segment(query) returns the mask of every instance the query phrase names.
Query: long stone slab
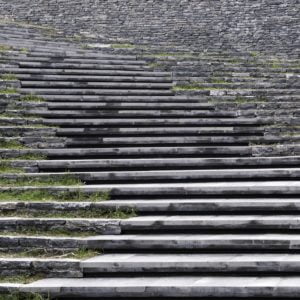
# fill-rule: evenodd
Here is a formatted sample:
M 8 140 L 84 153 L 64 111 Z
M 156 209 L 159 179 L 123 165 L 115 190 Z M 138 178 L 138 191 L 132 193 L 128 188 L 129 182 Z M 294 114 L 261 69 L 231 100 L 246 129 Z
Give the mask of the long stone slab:
M 49 293 L 54 296 L 83 297 L 111 297 L 120 297 L 124 298 L 135 297 L 147 297 L 151 298 L 160 297 L 192 297 L 255 297 L 298 297 L 300 290 L 300 278 L 296 276 L 286 276 L 280 277 L 272 276 L 260 277 L 214 276 L 209 277 L 193 276 L 146 277 L 135 277 L 128 278 L 126 277 L 70 279 L 46 279 L 38 281 L 22 287 L 21 290 L 29 292 L 40 292 Z
M 234 230 L 239 232 L 246 230 L 264 230 L 270 232 L 274 230 L 300 230 L 300 216 L 296 215 L 270 215 L 272 216 L 255 214 L 240 215 L 236 214 L 234 215 L 198 215 L 188 216 L 184 215 L 160 216 L 141 216 L 119 221 L 123 231 L 129 232 L 134 231 L 145 232 L 162 231 L 166 232 L 171 231 L 196 230 L 219 230 L 217 231 Z
M 288 179 L 300 179 L 300 168 L 263 168 L 261 169 L 245 169 L 223 170 L 219 169 L 211 170 L 161 170 L 153 171 L 149 170 L 145 171 L 111 171 L 91 172 L 93 171 L 67 173 L 58 172 L 14 174 L 0 174 L 0 178 L 13 179 L 53 177 L 62 178 L 71 174 L 85 182 L 94 182 L 92 181 L 107 182 L 132 181 L 139 182 L 148 181 L 156 182 L 162 180 L 168 180 L 172 181 L 181 180 L 200 180 L 204 181 L 233 179 L 238 180 L 254 180 L 262 178 L 265 180 Z
M 211 254 L 212 253 L 196 254 L 192 253 L 186 254 L 159 254 L 153 253 L 147 254 L 125 253 L 115 253 L 113 254 L 106 254 L 85 260 L 80 262 L 80 266 L 84 274 L 117 273 L 115 272 L 126 273 L 143 273 L 147 272 L 156 273 L 171 272 L 180 273 L 229 273 L 236 272 L 245 274 L 265 272 L 269 272 L 276 273 L 277 277 L 280 273 L 293 272 L 300 272 L 300 255 L 283 253 L 276 254 L 256 253 L 247 254 L 233 253 Z

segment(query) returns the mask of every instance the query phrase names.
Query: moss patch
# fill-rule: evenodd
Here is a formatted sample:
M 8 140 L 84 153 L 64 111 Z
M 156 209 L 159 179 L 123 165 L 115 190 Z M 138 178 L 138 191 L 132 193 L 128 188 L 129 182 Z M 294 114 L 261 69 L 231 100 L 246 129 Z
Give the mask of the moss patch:
M 0 89 L 0 94 L 3 94 L 1 95 L 6 94 L 16 94 L 18 93 L 17 89 L 11 88 L 8 88 L 4 89 Z
M 12 74 L 4 74 L 0 76 L 0 79 L 3 80 L 17 80 L 17 79 L 16 75 Z
M 26 95 L 21 97 L 20 100 L 23 101 L 41 102 L 45 101 L 46 100 L 42 97 L 37 95 L 31 94 L 30 95 Z
M 29 149 L 29 148 L 25 146 L 21 143 L 17 141 L 9 140 L 0 140 L 0 148 L 9 149 Z
M 10 163 L 8 162 L 6 162 L 0 161 L 0 173 L 24 173 L 24 170 L 21 168 L 12 167 Z

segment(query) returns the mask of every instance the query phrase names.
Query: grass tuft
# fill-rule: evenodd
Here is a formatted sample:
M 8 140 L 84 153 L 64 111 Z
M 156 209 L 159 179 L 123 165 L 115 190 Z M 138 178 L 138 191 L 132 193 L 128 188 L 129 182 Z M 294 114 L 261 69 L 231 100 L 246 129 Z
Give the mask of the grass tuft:
M 43 154 L 39 154 L 29 153 L 28 154 L 24 154 L 16 156 L 13 160 L 43 160 L 47 159 L 47 156 Z

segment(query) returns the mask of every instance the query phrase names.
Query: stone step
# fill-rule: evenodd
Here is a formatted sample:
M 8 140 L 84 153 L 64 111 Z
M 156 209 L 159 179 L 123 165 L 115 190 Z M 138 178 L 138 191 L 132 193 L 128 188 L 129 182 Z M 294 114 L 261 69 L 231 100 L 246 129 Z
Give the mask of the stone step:
M 189 168 L 193 169 L 195 168 L 212 169 L 217 167 L 226 169 L 253 168 L 272 168 L 283 166 L 297 167 L 300 162 L 300 156 L 285 156 L 281 157 L 251 157 L 243 158 L 239 157 L 235 158 L 228 158 L 224 157 L 204 159 L 206 158 L 175 158 L 153 159 L 103 159 L 93 160 L 95 159 L 73 160 L 40 160 L 32 161 L 32 164 L 37 165 L 40 170 L 68 170 L 72 171 L 79 170 L 87 170 L 91 171 L 96 169 L 100 171 L 110 169 L 141 169 L 146 170 L 152 169 L 175 168 Z M 28 162 L 20 160 L 12 163 L 17 167 L 27 165 Z
M 103 95 L 101 96 L 109 95 L 114 96 L 112 95 L 119 96 L 148 96 L 170 96 L 174 94 L 172 90 L 158 89 L 112 89 L 106 89 L 98 88 L 100 89 L 90 88 L 92 89 L 86 88 L 71 88 L 67 89 L 59 88 L 23 88 L 19 91 L 23 94 L 33 94 L 42 96 L 44 98 L 48 95 Z
M 135 83 L 115 82 L 90 82 L 82 81 L 84 82 L 68 81 L 21 81 L 21 88 L 39 88 L 37 89 L 50 88 L 48 89 L 55 88 L 59 89 L 62 88 L 66 88 L 67 92 L 69 89 L 71 90 L 76 88 L 81 89 L 94 89 L 98 88 L 109 89 L 109 88 L 116 89 L 169 89 L 172 87 L 172 83 L 155 83 L 149 82 L 143 83 L 139 82 Z
M 47 56 L 40 57 L 36 56 L 32 57 L 25 55 L 11 55 L 8 57 L 2 56 L 2 60 L 8 59 L 20 64 L 22 67 L 23 63 L 30 64 L 34 64 L 38 63 L 39 65 L 46 64 L 66 63 L 67 64 L 71 63 L 78 64 L 96 64 L 107 65 L 105 64 L 112 65 L 144 65 L 147 63 L 142 60 L 132 60 L 113 58 L 114 57 L 108 58 L 104 57 L 90 58 L 86 57 L 76 58 L 72 58 L 65 56 L 61 56 L 59 57 L 55 56 L 45 57 Z
M 270 146 L 224 146 L 220 147 L 216 146 L 203 146 L 197 147 L 193 146 L 185 147 L 133 147 L 111 148 L 94 148 L 44 149 L 20 149 L 0 149 L 0 157 L 3 159 L 17 157 L 20 155 L 31 154 L 42 154 L 51 159 L 85 158 L 124 158 L 128 157 L 141 158 L 145 157 L 152 158 L 188 157 L 194 157 L 201 158 L 208 157 L 213 158 L 223 156 L 230 157 L 266 156 L 275 156 L 300 155 L 300 146 L 297 144 L 286 144 L 288 145 Z
M 4 72 L 13 73 L 19 76 L 39 76 L 37 75 L 44 76 L 107 76 L 118 77 L 122 76 L 147 77 L 156 77 L 160 78 L 173 76 L 170 72 L 149 71 L 133 70 L 108 70 L 88 69 L 84 69 L 50 68 L 29 68 L 21 67 L 23 68 L 15 67 L 17 68 L 12 67 L 8 68 L 5 68 Z
M 0 217 L 0 228 L 2 232 L 8 234 L 14 232 L 19 232 L 20 237 L 28 229 L 33 230 L 45 231 L 45 233 L 48 231 L 59 231 L 67 232 L 70 234 L 76 234 L 80 233 L 89 232 L 95 234 L 121 234 L 120 220 L 116 219 L 88 219 L 78 218 L 74 219 L 70 218 L 33 218 L 11 217 Z
M 81 101 L 77 102 L 47 102 L 47 108 L 50 110 L 75 110 L 79 109 L 86 110 L 97 110 L 101 109 L 101 111 L 117 109 L 150 110 L 158 109 L 163 110 L 163 109 L 167 110 L 176 109 L 181 111 L 188 110 L 199 111 L 197 110 L 214 111 L 215 109 L 213 104 L 205 103 L 195 103 L 165 102 L 141 102 L 143 101 L 137 102 L 101 102 L 101 100 L 97 102 L 85 102 Z M 226 111 L 230 114 L 236 115 L 236 112 L 230 112 Z
M 46 125 L 63 126 L 76 126 L 80 127 L 91 126 L 162 126 L 166 127 L 171 126 L 186 126 L 232 126 L 236 125 L 239 126 L 253 126 L 273 124 L 275 119 L 269 118 L 204 118 L 175 118 L 177 119 L 170 118 L 166 118 L 160 117 L 162 118 L 121 118 L 99 119 L 95 118 L 83 119 L 70 118 L 66 119 L 44 119 L 42 123 Z
M 269 233 L 281 231 L 287 231 L 290 233 L 299 231 L 300 227 L 299 223 L 300 219 L 300 215 L 273 215 L 269 216 L 253 214 L 254 215 L 245 215 L 231 214 L 229 215 L 202 215 L 188 216 L 184 215 L 158 216 L 142 216 L 130 218 L 125 220 L 121 220 L 120 225 L 123 233 L 137 232 L 145 234 L 156 232 L 162 233 L 179 232 L 184 232 L 192 234 L 194 229 L 198 233 L 202 232 L 206 234 L 210 233 L 212 231 L 223 232 L 234 231 L 234 233 L 244 233 L 248 231 L 260 232 L 261 231 Z
M 214 118 L 212 117 L 221 118 L 233 118 L 238 116 L 238 112 L 222 111 L 207 111 L 190 109 L 180 110 L 169 109 L 165 110 L 155 109 L 156 107 L 152 105 L 152 110 L 139 110 L 131 109 L 125 110 L 115 109 L 114 111 L 113 106 L 109 108 L 107 107 L 102 110 L 91 109 L 87 111 L 82 109 L 74 110 L 78 107 L 68 110 L 59 110 L 55 109 L 49 110 L 44 110 L 32 109 L 26 110 L 26 113 L 46 118 L 72 118 L 76 117 L 83 118 L 94 118 L 98 117 L 113 118 L 124 117 L 128 118 L 145 117 L 176 117 L 180 118 L 185 117 L 191 117 Z
M 263 181 L 240 181 L 229 182 L 221 181 L 217 182 L 177 183 L 162 183 L 120 184 L 106 184 L 88 185 L 66 186 L 17 186 L 12 188 L 8 187 L 0 187 L 0 191 L 23 191 L 46 190 L 53 193 L 63 191 L 82 191 L 87 193 L 102 192 L 108 192 L 112 198 L 125 197 L 128 199 L 131 197 L 154 197 L 152 196 L 167 197 L 181 196 L 188 197 L 196 197 L 200 195 L 205 196 L 220 196 L 224 197 L 240 196 L 247 197 L 260 195 L 261 196 L 270 196 L 276 197 L 281 195 L 292 196 L 297 196 L 300 192 L 300 187 L 299 180 L 289 181 L 274 181 L 267 180 Z
M 180 276 L 149 277 L 139 277 L 135 276 L 131 277 L 84 278 L 80 279 L 45 279 L 26 285 L 21 286 L 20 289 L 27 292 L 44 292 L 46 295 L 49 291 L 52 296 L 63 296 L 77 298 L 88 297 L 92 298 L 103 297 L 132 297 L 128 295 L 134 295 L 134 297 L 146 297 L 159 299 L 162 297 L 191 297 L 203 298 L 218 297 L 222 298 L 226 297 L 230 298 L 263 297 L 283 297 L 284 299 L 292 297 L 296 298 L 300 291 L 300 277 L 294 276 L 265 276 L 261 277 L 216 276 Z
M 156 76 L 117 76 L 119 75 L 111 76 L 106 76 L 98 75 L 100 76 L 86 75 L 54 75 L 32 74 L 15 74 L 20 81 L 21 79 L 24 83 L 28 81 L 40 80 L 44 81 L 73 82 L 116 82 L 120 83 L 127 82 L 135 82 L 139 83 L 143 82 L 160 83 L 173 83 L 171 76 L 160 76 L 162 77 Z
M 283 198 L 256 197 L 255 199 L 251 198 L 238 197 L 232 198 L 199 198 L 186 199 L 174 196 L 172 199 L 162 198 L 144 199 L 140 197 L 134 200 L 128 200 L 124 199 L 118 200 L 108 200 L 100 202 L 83 202 L 53 201 L 49 202 L 41 200 L 34 202 L 22 202 L 14 201 L 6 202 L 2 201 L 0 204 L 0 212 L 4 213 L 11 212 L 15 213 L 19 212 L 22 213 L 31 212 L 35 214 L 42 213 L 46 213 L 50 211 L 54 213 L 77 212 L 82 210 L 87 211 L 96 209 L 134 211 L 139 214 L 162 214 L 174 214 L 178 213 L 197 214 L 218 213 L 218 215 L 236 213 L 252 213 L 268 215 L 272 213 L 274 215 L 296 213 L 300 212 L 300 201 L 297 197 L 293 198 L 281 197 Z
M 85 275 L 96 275 L 112 273 L 136 273 L 143 273 L 143 277 L 149 273 L 161 273 L 165 272 L 172 273 L 235 273 L 245 274 L 272 273 L 276 273 L 277 277 L 281 273 L 289 273 L 300 272 L 300 255 L 283 253 L 275 254 L 257 253 L 245 254 L 236 253 L 220 254 L 163 254 L 158 254 L 152 253 L 148 254 L 126 253 L 118 253 L 114 254 L 106 254 L 88 259 L 79 263 Z
M 89 147 L 93 146 L 97 147 L 101 146 L 131 146 L 156 145 L 160 146 L 165 145 L 203 145 L 240 145 L 263 144 L 269 144 L 291 142 L 300 142 L 300 135 L 290 136 L 265 137 L 248 135 L 246 136 L 223 136 L 201 137 L 183 137 L 179 136 L 171 137 L 167 136 L 157 137 L 103 137 L 99 138 L 95 137 L 85 138 L 64 138 L 63 140 L 45 139 L 44 141 L 49 143 L 52 142 L 64 142 L 66 147 Z M 20 141 L 26 143 L 35 142 L 39 142 L 38 138 L 29 137 L 31 138 L 21 138 Z
M 25 258 L 0 258 L 0 276 L 4 277 L 7 276 L 18 276 L 22 275 L 29 276 L 33 276 L 42 275 L 48 277 L 74 278 L 83 277 L 82 272 L 80 268 L 80 261 L 76 259 L 64 258 L 35 258 L 31 257 Z
M 40 52 L 32 50 L 28 53 L 27 54 L 28 57 L 56 57 L 54 58 L 65 57 L 75 59 L 108 59 L 131 60 L 135 61 L 138 58 L 134 55 L 125 55 L 115 54 L 117 53 L 112 54 L 97 52 L 93 52 L 89 50 L 73 50 L 75 51 L 70 50 L 58 52 L 50 53 Z
M 256 169 L 245 169 L 223 170 L 219 169 L 209 170 L 168 170 L 146 171 L 132 171 L 88 172 L 73 172 L 69 174 L 81 179 L 84 182 L 89 183 L 96 182 L 103 183 L 105 182 L 110 183 L 132 182 L 136 183 L 141 182 L 162 182 L 187 181 L 192 182 L 196 180 L 206 182 L 218 180 L 235 180 L 235 181 L 264 179 L 265 180 L 291 180 L 300 179 L 300 168 L 261 168 Z M 57 178 L 68 176 L 69 173 L 60 173 L 53 172 L 49 173 L 6 174 L 0 174 L 0 178 L 11 179 L 23 179 L 44 178 L 53 177 Z
M 202 99 L 202 97 L 196 96 L 197 97 L 180 95 L 181 96 L 172 95 L 166 96 L 162 95 L 158 96 L 149 96 L 145 95 L 139 96 L 132 95 L 128 96 L 124 95 L 120 96 L 111 96 L 107 95 L 103 96 L 97 95 L 80 95 L 82 96 L 74 95 L 44 95 L 43 98 L 48 102 L 66 104 L 70 102 L 76 102 L 85 103 L 89 104 L 90 102 L 95 103 L 103 102 L 114 103 L 140 103 L 141 105 L 145 105 L 145 103 L 149 105 L 153 103 L 185 103 L 183 102 L 196 104 L 200 103 L 206 105 L 210 102 L 208 98 Z M 211 106 L 213 105 L 209 104 Z
M 40 62 L 42 63 L 36 62 L 17 62 L 20 68 L 38 68 L 47 69 L 51 68 L 58 69 L 76 69 L 81 70 L 81 69 L 104 70 L 123 70 L 140 71 L 144 71 L 151 70 L 150 66 L 145 65 L 133 64 L 131 62 L 127 64 L 114 64 L 114 61 L 107 61 L 106 65 L 104 62 L 98 63 L 82 63 L 52 62 Z
M 193 250 L 210 251 L 249 251 L 297 251 L 300 247 L 300 235 L 295 233 L 290 234 L 282 233 L 257 233 L 237 234 L 239 233 L 231 234 L 216 233 L 208 234 L 193 234 L 189 233 L 185 234 L 133 234 L 111 235 L 98 235 L 86 237 L 76 237 L 76 233 L 73 237 L 65 237 L 34 235 L 30 236 L 14 235 L 0 235 L 0 243 L 2 251 L 8 249 L 12 251 L 21 250 L 39 249 L 43 248 L 49 251 L 69 251 L 82 248 L 89 249 L 122 251 L 123 250 L 129 251 L 144 250 L 155 252 L 178 250 L 193 251 Z
M 149 127 L 131 128 L 127 127 L 109 128 L 92 128 L 86 127 L 76 128 L 57 128 L 57 136 L 82 136 L 86 137 L 91 136 L 141 136 L 143 137 L 148 136 L 155 136 L 159 135 L 168 136 L 179 136 L 183 135 L 192 136 L 212 136 L 217 135 L 221 136 L 236 135 L 262 135 L 264 132 L 264 128 L 259 126 L 228 126 L 216 127 L 203 124 L 204 125 L 200 125 L 196 127 L 187 126 L 183 127 L 173 127 L 169 126 L 165 127 Z

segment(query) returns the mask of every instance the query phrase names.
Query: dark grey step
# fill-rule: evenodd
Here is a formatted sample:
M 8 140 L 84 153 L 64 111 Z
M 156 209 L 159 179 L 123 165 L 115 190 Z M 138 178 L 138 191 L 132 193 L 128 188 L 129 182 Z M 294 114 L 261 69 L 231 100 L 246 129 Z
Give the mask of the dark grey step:
M 87 58 L 83 57 L 79 58 L 71 58 L 66 56 L 54 57 L 56 56 L 48 57 L 39 57 L 37 56 L 33 57 L 22 55 L 24 56 L 16 55 L 11 55 L 6 59 L 12 60 L 18 63 L 22 66 L 25 62 L 26 65 L 31 64 L 35 65 L 37 64 L 42 66 L 44 64 L 54 64 L 58 63 L 73 64 L 94 64 L 107 65 L 105 64 L 114 65 L 144 65 L 147 63 L 142 60 L 129 60 L 125 59 L 98 57 L 100 58 Z M 5 60 L 5 57 L 1 58 Z
M 206 118 L 190 118 L 178 118 L 174 119 L 170 118 L 146 118 L 130 118 L 124 119 L 120 118 L 102 119 L 76 119 L 71 118 L 67 119 L 51 119 L 43 120 L 43 124 L 49 125 L 72 126 L 105 126 L 109 125 L 120 126 L 165 126 L 163 127 L 172 126 L 212 126 L 248 126 L 273 124 L 273 118 Z
M 98 89 L 92 88 L 94 89 L 82 88 L 72 88 L 68 89 L 58 88 L 23 88 L 19 91 L 23 94 L 35 94 L 40 95 L 43 97 L 50 95 L 99 95 L 122 96 L 120 95 L 129 96 L 139 95 L 142 96 L 169 96 L 174 94 L 172 90 L 146 89 L 104 89 L 100 88 Z
M 240 197 L 232 198 L 214 198 L 184 199 L 179 197 L 171 199 L 161 198 L 147 199 L 140 198 L 133 200 L 108 200 L 100 202 L 71 202 L 53 201 L 49 202 L 45 201 L 37 202 L 6 202 L 0 202 L 0 212 L 18 212 L 23 213 L 25 212 L 44 213 L 49 211 L 58 213 L 63 212 L 74 212 L 82 210 L 109 209 L 114 210 L 118 209 L 125 210 L 133 210 L 139 213 L 150 213 L 155 214 L 159 213 L 174 214 L 183 212 L 197 214 L 218 213 L 219 215 L 238 212 L 243 213 L 275 214 L 282 213 L 295 213 L 300 211 L 300 200 L 293 198 L 258 198 L 256 199 Z
M 38 229 L 46 232 L 51 230 L 58 231 L 65 231 L 71 233 L 75 235 L 79 233 L 86 232 L 92 232 L 95 234 L 120 234 L 121 231 L 120 222 L 119 220 L 107 219 L 88 219 L 78 218 L 74 219 L 68 218 L 17 218 L 12 217 L 10 218 L 0 218 L 0 228 L 3 233 L 17 232 L 20 231 L 19 235 L 22 236 L 22 231 L 29 229 L 39 228 Z
M 232 230 L 237 233 L 242 233 L 248 230 L 253 230 L 258 231 L 262 230 L 271 233 L 272 231 L 285 230 L 295 230 L 299 231 L 300 227 L 300 217 L 297 215 L 281 215 L 269 216 L 253 214 L 251 215 L 239 215 L 237 214 L 233 215 L 215 215 L 187 216 L 183 215 L 161 216 L 143 216 L 131 218 L 125 220 L 121 220 L 120 225 L 124 233 L 136 232 L 145 233 L 157 231 L 165 233 L 172 232 L 188 232 L 191 230 L 196 230 L 199 232 L 210 233 L 210 230 L 215 231 L 220 231 L 224 232 Z
M 41 170 L 46 169 L 66 169 L 70 170 L 85 169 L 105 169 L 109 168 L 113 169 L 126 168 L 144 168 L 148 169 L 155 168 L 168 168 L 173 167 L 182 168 L 187 167 L 192 168 L 214 168 L 218 167 L 223 168 L 254 167 L 259 168 L 263 167 L 282 166 L 298 166 L 300 162 L 300 156 L 281 157 L 270 157 L 224 158 L 221 157 L 217 158 L 211 158 L 207 159 L 203 158 L 183 158 L 146 159 L 120 159 L 98 160 L 43 160 L 32 162 L 37 165 Z M 19 165 L 23 165 L 21 160 Z
M 79 82 L 116 82 L 120 83 L 125 82 L 146 82 L 167 83 L 173 82 L 171 76 L 166 76 L 162 77 L 156 76 L 128 76 L 104 76 L 98 75 L 100 76 L 84 75 L 53 75 L 31 74 L 16 74 L 17 78 L 23 81 L 23 82 L 28 80 L 32 81 L 36 80 L 49 81 L 61 81 L 68 82 L 66 81 Z
M 77 107 L 70 108 L 69 110 L 46 110 L 30 109 L 26 111 L 28 114 L 32 114 L 38 116 L 42 116 L 46 118 L 75 118 L 73 117 L 85 118 L 108 117 L 113 118 L 124 117 L 128 118 L 145 117 L 176 117 L 180 118 L 185 117 L 193 117 L 214 118 L 212 117 L 221 118 L 223 117 L 228 118 L 238 117 L 236 112 L 216 111 L 195 110 L 191 109 L 179 110 L 172 109 L 162 110 L 158 109 L 153 105 L 150 111 L 150 106 L 148 110 L 137 110 L 134 108 L 126 110 L 116 109 L 112 106 L 113 107 L 106 107 L 102 110 L 91 109 L 89 110 L 80 110 L 82 109 L 75 110 Z
M 87 110 L 95 110 L 100 109 L 103 111 L 107 110 L 120 109 L 131 109 L 148 110 L 152 110 L 157 109 L 164 110 L 162 109 L 168 110 L 177 109 L 181 111 L 188 110 L 198 111 L 199 110 L 206 110 L 214 111 L 214 105 L 207 103 L 188 103 L 166 102 L 168 103 L 160 102 L 141 102 L 143 101 L 137 102 L 101 102 L 101 99 L 99 102 L 95 102 L 91 103 L 87 102 L 68 102 L 64 103 L 60 102 L 47 102 L 47 106 L 49 110 L 74 110 L 78 109 Z M 235 116 L 236 112 L 226 112 Z
M 270 180 L 282 179 L 280 180 L 291 179 L 295 180 L 300 178 L 300 168 L 271 168 L 269 169 L 263 168 L 261 169 L 246 169 L 224 170 L 219 169 L 205 170 L 176 170 L 138 171 L 93 172 L 74 172 L 73 175 L 88 183 L 91 182 L 98 182 L 103 183 L 108 182 L 115 182 L 119 183 L 124 182 L 154 182 L 177 181 L 196 181 L 194 180 L 203 181 L 228 180 L 234 179 L 235 180 L 255 180 L 259 179 Z M 50 176 L 58 178 L 68 175 L 68 173 L 28 173 L 24 174 L 17 174 L 15 175 L 1 174 L 0 178 L 41 178 Z
M 118 272 L 123 273 L 149 273 L 160 273 L 164 272 L 179 273 L 240 273 L 247 274 L 272 272 L 277 274 L 291 272 L 300 272 L 300 254 L 266 254 L 262 253 L 256 254 L 241 254 L 237 253 L 219 254 L 156 254 L 155 253 L 147 254 L 125 253 L 127 254 L 117 253 L 115 254 L 106 254 L 82 261 L 80 264 L 84 274 L 114 273 Z
M 74 76 L 110 76 L 114 77 L 125 76 L 150 77 L 156 77 L 161 78 L 167 76 L 171 76 L 170 72 L 147 71 L 139 70 L 108 70 L 86 69 L 74 69 L 52 68 L 24 68 L 26 67 L 19 68 L 15 68 L 11 67 L 6 69 L 6 72 L 13 73 L 18 74 L 16 75 L 25 74 L 27 77 L 29 74 L 33 74 L 35 76 L 39 75 L 44 76 L 48 75 L 55 76 L 53 75 Z
M 0 258 L 0 274 L 2 277 L 11 276 L 35 276 L 43 274 L 49 277 L 70 278 L 79 278 L 84 277 L 80 268 L 80 261 L 75 259 L 61 258 L 35 258 L 31 257 L 29 258 Z
M 254 155 L 259 156 L 276 156 L 280 155 L 285 156 L 294 154 L 296 155 L 300 154 L 299 146 L 295 145 L 285 145 L 281 146 L 254 146 L 250 147 L 244 146 L 229 146 L 215 147 L 211 146 L 197 147 L 135 147 L 109 148 L 81 148 L 63 149 L 15 150 L 6 149 L 0 150 L 0 156 L 3 158 L 8 158 L 30 153 L 38 153 L 46 155 L 53 159 L 58 158 L 103 158 L 142 157 L 157 157 L 161 158 L 170 157 L 197 156 L 198 158 L 205 157 L 219 157 L 223 155 L 227 157 L 246 156 L 250 156 Z
M 154 83 L 150 82 L 142 83 L 140 82 L 136 83 L 114 82 L 93 82 L 59 81 L 21 81 L 21 88 L 33 88 L 35 87 L 39 89 L 46 88 L 66 88 L 67 90 L 76 88 L 80 89 L 84 89 L 91 88 L 89 89 L 101 88 L 106 89 L 110 88 L 119 89 L 170 89 L 173 85 L 170 83 Z
M 22 68 L 42 68 L 46 69 L 50 68 L 59 69 L 81 69 L 104 70 L 128 70 L 143 71 L 150 70 L 150 67 L 143 65 L 136 65 L 129 63 L 131 64 L 114 64 L 114 61 L 107 61 L 107 63 L 106 64 L 101 62 L 101 64 L 99 63 L 76 63 L 52 62 L 54 63 L 48 62 L 41 63 L 37 62 L 18 62 L 18 65 Z
M 289 181 L 275 181 L 265 180 L 267 181 L 228 182 L 222 181 L 218 182 L 198 183 L 168 183 L 154 184 L 150 183 L 132 184 L 106 184 L 69 186 L 30 186 L 14 187 L 13 190 L 17 191 L 21 191 L 45 189 L 50 192 L 67 191 L 76 191 L 80 190 L 87 193 L 100 192 L 109 192 L 110 196 L 114 198 L 123 197 L 131 198 L 132 197 L 156 196 L 163 197 L 169 196 L 170 197 L 179 197 L 183 196 L 187 197 L 208 196 L 220 196 L 224 197 L 232 196 L 247 197 L 260 195 L 260 197 L 270 195 L 276 197 L 280 195 L 293 196 L 299 195 L 300 191 L 300 187 L 299 180 Z M 11 190 L 11 187 L 1 187 L 0 190 L 3 191 Z
M 238 126 L 228 126 L 216 127 L 205 125 L 200 125 L 197 127 L 191 127 L 187 126 L 183 127 L 172 127 L 168 126 L 166 127 L 128 128 L 124 127 L 114 128 L 60 128 L 57 129 L 57 134 L 61 136 L 141 136 L 150 135 L 154 136 L 159 135 L 171 136 L 186 135 L 192 135 L 196 136 L 203 135 L 207 136 L 218 135 L 236 135 L 251 134 L 255 135 L 261 134 L 265 131 L 262 127 Z

